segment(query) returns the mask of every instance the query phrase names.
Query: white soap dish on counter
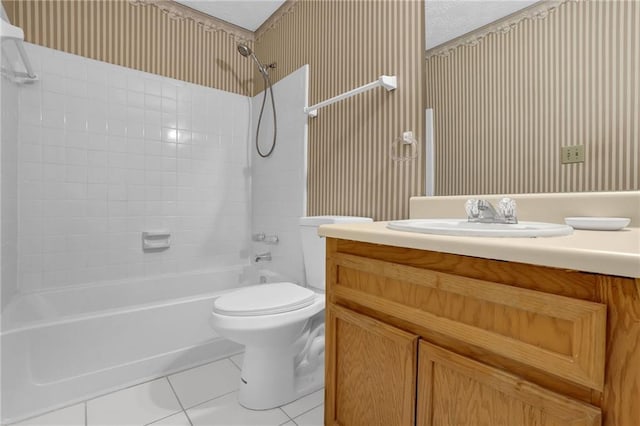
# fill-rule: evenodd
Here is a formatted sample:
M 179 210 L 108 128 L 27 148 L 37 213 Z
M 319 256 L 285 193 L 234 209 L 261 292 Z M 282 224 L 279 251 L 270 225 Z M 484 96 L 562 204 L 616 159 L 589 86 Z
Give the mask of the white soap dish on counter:
M 575 229 L 582 230 L 589 230 L 612 231 L 623 229 L 630 224 L 630 218 L 607 217 L 565 217 L 565 223 Z

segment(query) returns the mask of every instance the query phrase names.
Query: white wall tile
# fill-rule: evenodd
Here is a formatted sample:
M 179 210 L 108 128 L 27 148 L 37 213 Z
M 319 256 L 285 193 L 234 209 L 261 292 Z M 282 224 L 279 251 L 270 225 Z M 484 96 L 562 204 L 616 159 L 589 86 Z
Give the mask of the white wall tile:
M 248 232 L 229 235 L 229 225 L 249 227 L 250 185 L 235 183 L 249 165 L 249 160 L 234 159 L 232 150 L 222 158 L 217 134 L 233 134 L 233 120 L 221 121 L 215 134 L 207 135 L 208 105 L 248 105 L 246 97 L 177 81 L 27 44 L 38 61 L 40 80 L 37 85 L 17 89 L 18 116 L 17 173 L 16 190 L 23 215 L 16 219 L 23 245 L 15 263 L 23 266 L 17 279 L 21 288 L 30 290 L 124 278 L 146 276 L 222 266 L 221 262 L 247 263 Z M 189 242 L 159 254 L 142 252 L 139 235 L 146 228 L 165 228 L 171 229 L 175 241 Z M 200 114 L 195 121 L 192 116 L 193 110 Z M 194 134 L 194 123 L 200 128 Z
M 163 83 L 166 79 L 156 79 L 146 78 L 144 84 L 144 90 L 146 94 L 159 96 L 162 95 Z M 166 87 L 168 84 L 163 85 Z
M 70 78 L 65 78 L 65 94 L 69 96 L 73 96 L 86 97 L 88 92 L 87 87 L 87 82 L 81 80 Z
M 71 55 L 64 55 L 65 75 L 68 78 L 79 81 L 87 81 L 87 61 L 80 57 Z
M 107 78 L 107 82 L 110 87 L 125 89 L 127 88 L 127 76 L 123 69 L 119 67 L 115 68 L 108 67 Z
M 42 146 L 38 145 L 26 144 L 20 144 L 18 149 L 19 155 L 19 161 L 24 162 L 41 162 L 43 154 L 43 150 Z
M 38 124 L 32 125 L 21 124 L 19 118 L 19 111 L 20 95 L 19 86 L 13 83 L 8 79 L 2 77 L 0 91 L 2 92 L 0 108 L 2 124 L 0 128 L 2 143 L 0 148 L 1 156 L 1 211 L 2 221 L 0 242 L 2 242 L 1 271 L 0 281 L 2 285 L 0 298 L 3 308 L 9 303 L 18 290 L 19 273 L 18 268 L 18 220 L 19 202 L 18 198 L 19 188 L 24 188 L 19 182 L 19 132 L 28 129 L 28 143 L 35 146 L 41 143 Z M 37 201 L 34 193 L 30 193 L 30 200 Z M 19 275 L 25 276 L 26 272 Z M 40 190 L 37 186 L 34 190 Z M 33 97 L 36 102 L 37 96 Z
M 60 129 L 64 128 L 65 122 L 65 115 L 63 110 L 59 109 L 42 109 L 42 127 L 50 127 L 56 129 Z
M 87 99 L 97 101 L 107 102 L 109 98 L 108 93 L 108 87 L 106 84 L 94 82 L 87 82 Z
M 87 81 L 97 83 L 103 85 L 107 85 L 107 79 L 108 69 L 110 65 L 102 62 L 94 61 L 87 61 Z

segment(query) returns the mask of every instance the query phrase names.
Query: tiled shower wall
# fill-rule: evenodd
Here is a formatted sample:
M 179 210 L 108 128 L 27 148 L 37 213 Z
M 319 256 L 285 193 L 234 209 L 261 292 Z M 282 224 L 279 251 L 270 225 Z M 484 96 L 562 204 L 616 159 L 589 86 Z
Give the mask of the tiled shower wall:
M 187 83 L 84 58 L 35 45 L 26 45 L 40 79 L 36 84 L 20 87 L 18 184 L 19 200 L 18 282 L 21 291 L 211 268 L 245 262 L 249 251 L 250 207 L 250 183 L 247 144 L 250 102 L 247 97 Z M 142 252 L 141 231 L 167 229 L 172 233 L 172 247 L 164 252 Z
M 3 75 L 0 82 L 1 114 L 0 136 L 1 176 L 1 235 L 1 276 L 2 288 L 0 298 L 3 307 L 9 302 L 11 298 L 17 291 L 17 229 L 18 220 L 17 201 L 17 167 L 18 145 L 18 111 L 16 107 L 19 95 L 18 86 Z

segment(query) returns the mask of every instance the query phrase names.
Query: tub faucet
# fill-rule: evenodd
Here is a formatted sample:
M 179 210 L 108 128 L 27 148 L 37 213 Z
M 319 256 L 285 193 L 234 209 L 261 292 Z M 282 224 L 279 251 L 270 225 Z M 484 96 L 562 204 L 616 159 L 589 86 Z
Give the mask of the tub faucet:
M 270 261 L 272 260 L 271 253 L 269 252 L 264 252 L 266 253 L 257 254 L 254 258 L 255 262 L 266 261 Z
M 480 199 L 469 199 L 465 204 L 465 210 L 466 210 L 469 222 L 484 223 L 493 223 L 514 224 L 518 223 L 516 212 L 516 201 L 505 197 L 499 201 L 497 211 L 494 207 L 488 200 Z

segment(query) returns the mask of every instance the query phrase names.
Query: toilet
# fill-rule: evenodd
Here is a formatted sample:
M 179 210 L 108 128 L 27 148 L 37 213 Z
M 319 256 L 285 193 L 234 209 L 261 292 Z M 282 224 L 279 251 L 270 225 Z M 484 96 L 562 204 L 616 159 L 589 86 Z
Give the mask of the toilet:
M 248 409 L 263 410 L 281 406 L 322 388 L 324 384 L 324 326 L 325 288 L 325 240 L 317 235 L 318 228 L 321 224 L 371 222 L 371 218 L 344 216 L 316 216 L 299 218 L 307 288 L 289 281 L 249 286 L 225 294 L 215 300 L 210 320 L 211 327 L 221 336 L 245 346 L 239 393 L 239 403 Z

